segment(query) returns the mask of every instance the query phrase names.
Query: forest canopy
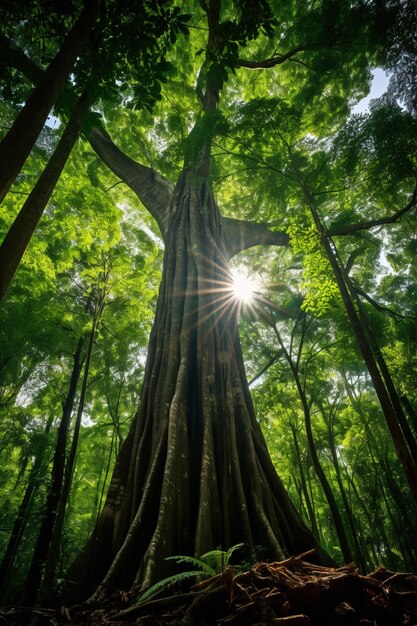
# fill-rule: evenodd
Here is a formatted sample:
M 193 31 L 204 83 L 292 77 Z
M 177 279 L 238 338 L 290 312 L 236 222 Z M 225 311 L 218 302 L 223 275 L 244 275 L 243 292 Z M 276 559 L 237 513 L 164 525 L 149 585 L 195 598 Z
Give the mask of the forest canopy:
M 416 319 L 417 87 L 417 8 L 411 0 L 298 1 L 254 0 L 115 1 L 85 0 L 10 3 L 0 0 L 0 241 L 0 587 L 3 602 L 35 603 L 79 587 L 96 599 L 113 587 L 137 594 L 174 569 L 168 558 L 180 554 L 198 557 L 206 551 L 242 543 L 241 559 L 252 561 L 284 557 L 314 547 L 319 558 L 341 565 L 354 561 L 363 573 L 383 563 L 390 569 L 416 571 L 417 435 Z M 351 111 L 369 92 L 377 68 L 387 75 L 386 91 L 359 114 Z

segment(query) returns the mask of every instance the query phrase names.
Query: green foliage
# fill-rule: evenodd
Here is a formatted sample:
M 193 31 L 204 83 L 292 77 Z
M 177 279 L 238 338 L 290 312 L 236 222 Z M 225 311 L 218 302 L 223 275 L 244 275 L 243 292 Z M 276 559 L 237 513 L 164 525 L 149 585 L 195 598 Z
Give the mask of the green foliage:
M 333 277 L 329 261 L 325 255 L 318 231 L 314 225 L 299 217 L 293 217 L 288 220 L 287 232 L 290 238 L 290 242 L 295 254 L 302 254 L 304 267 L 303 280 L 301 288 L 304 292 L 304 298 L 301 308 L 307 312 L 319 316 L 325 315 L 334 304 L 338 294 L 338 288 Z
M 231 547 L 226 551 L 219 549 L 212 550 L 202 555 L 198 558 L 189 556 L 176 556 L 166 557 L 166 560 L 175 560 L 178 564 L 183 563 L 196 567 L 199 569 L 182 572 L 168 577 L 156 583 L 139 596 L 138 602 L 143 602 L 154 596 L 159 592 L 190 578 L 200 577 L 205 578 L 209 578 L 223 573 L 225 569 L 229 566 L 230 560 L 234 552 L 239 550 L 244 547 L 244 544 L 240 543 Z

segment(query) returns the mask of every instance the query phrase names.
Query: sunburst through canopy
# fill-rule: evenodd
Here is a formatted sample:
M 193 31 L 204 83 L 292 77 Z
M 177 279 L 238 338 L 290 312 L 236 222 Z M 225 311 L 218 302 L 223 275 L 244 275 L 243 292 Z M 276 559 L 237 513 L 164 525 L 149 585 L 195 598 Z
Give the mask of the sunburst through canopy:
M 255 277 L 250 275 L 244 267 L 240 266 L 232 269 L 232 293 L 235 299 L 244 304 L 248 304 L 252 303 L 259 288 L 259 284 Z

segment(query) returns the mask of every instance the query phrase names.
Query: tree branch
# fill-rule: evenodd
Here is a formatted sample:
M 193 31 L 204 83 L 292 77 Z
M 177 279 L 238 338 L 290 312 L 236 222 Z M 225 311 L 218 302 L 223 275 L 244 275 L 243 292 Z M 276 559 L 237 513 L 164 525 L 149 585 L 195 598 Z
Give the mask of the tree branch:
M 0 35 L 0 64 L 5 67 L 12 67 L 18 70 L 34 84 L 38 82 L 42 78 L 44 71 L 37 66 L 27 55 L 4 35 Z
M 414 190 L 411 198 L 407 205 L 390 216 L 385 217 L 377 220 L 370 220 L 347 226 L 338 228 L 331 228 L 327 230 L 325 234 L 327 237 L 347 235 L 358 231 L 373 228 L 381 225 L 393 223 L 415 206 L 417 198 L 417 185 Z
M 407 319 L 409 316 L 401 314 L 390 308 L 386 306 L 379 303 L 375 300 L 366 292 L 360 287 L 353 283 L 353 287 L 357 294 L 361 297 L 368 301 L 375 309 L 381 312 L 386 313 L 395 318 Z
M 93 127 L 90 133 L 89 140 L 92 147 L 105 164 L 124 182 L 134 191 L 145 207 L 156 220 L 164 238 L 167 230 L 170 206 L 173 195 L 170 183 L 157 171 L 138 163 L 129 157 L 116 146 L 104 129 Z
M 222 219 L 226 250 L 231 258 L 236 254 L 241 251 L 256 245 L 272 245 L 283 246 L 288 245 L 289 239 L 288 235 L 284 232 L 280 231 L 278 232 L 270 230 L 267 223 L 259 223 L 223 217 Z
M 170 183 L 157 171 L 135 162 L 122 152 L 113 142 L 104 129 L 93 127 L 88 138 L 92 147 L 98 155 L 114 173 L 134 191 L 146 208 L 156 220 L 163 236 L 165 235 L 172 193 Z M 7 66 L 13 67 L 22 73 L 34 84 L 42 78 L 44 71 L 35 64 L 23 51 L 18 48 L 5 36 L 0 36 L 0 49 L 1 47 L 0 61 Z
M 317 46 L 309 45 L 303 45 L 295 48 L 284 54 L 275 56 L 265 60 L 259 61 L 253 61 L 242 59 L 238 59 L 236 62 L 236 67 L 242 67 L 255 70 L 258 69 L 265 69 L 277 66 L 277 65 L 281 64 L 290 59 L 298 53 L 304 51 L 312 49 Z
M 273 356 L 261 370 L 248 382 L 248 386 L 251 387 L 269 368 L 279 360 L 284 353 L 283 349 L 279 349 Z

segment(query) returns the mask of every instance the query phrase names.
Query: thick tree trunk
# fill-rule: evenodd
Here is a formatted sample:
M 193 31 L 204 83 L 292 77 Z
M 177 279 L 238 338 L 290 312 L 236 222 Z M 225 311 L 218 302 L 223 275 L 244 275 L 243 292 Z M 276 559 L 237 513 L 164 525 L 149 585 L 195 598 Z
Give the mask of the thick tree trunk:
M 80 133 L 83 121 L 88 112 L 89 100 L 86 88 L 78 101 L 55 150 L 36 184 L 13 222 L 0 247 L 0 303 L 2 302 L 39 221 L 53 192 L 69 156 Z
M 238 335 L 236 305 L 233 300 L 222 230 L 222 220 L 206 178 L 184 171 L 173 195 L 167 232 L 163 275 L 155 320 L 151 336 L 140 407 L 119 455 L 105 506 L 90 541 L 71 568 L 69 577 L 83 593 L 92 592 L 102 580 L 94 597 L 110 588 L 144 588 L 167 573 L 169 567 L 163 557 L 178 554 L 199 554 L 219 546 L 228 547 L 238 542 L 245 542 L 250 550 L 257 544 L 265 547 L 272 558 L 278 558 L 307 549 L 315 543 L 310 531 L 303 524 L 289 499 L 273 466 L 255 416 L 245 375 Z
M 77 58 L 81 53 L 88 40 L 91 31 L 99 14 L 100 0 L 85 0 L 85 6 L 77 21 L 63 43 L 59 51 L 29 97 L 12 126 L 0 144 L 0 202 L 2 201 L 30 153 L 50 111 L 62 90 Z

